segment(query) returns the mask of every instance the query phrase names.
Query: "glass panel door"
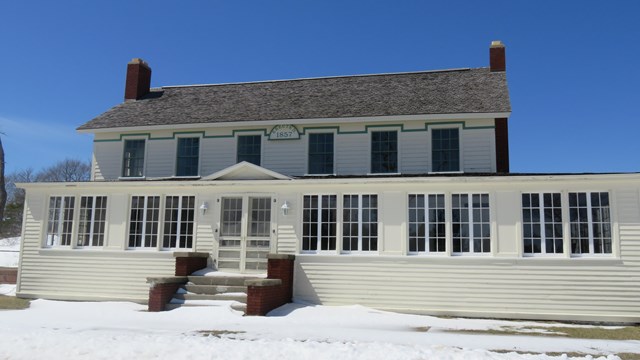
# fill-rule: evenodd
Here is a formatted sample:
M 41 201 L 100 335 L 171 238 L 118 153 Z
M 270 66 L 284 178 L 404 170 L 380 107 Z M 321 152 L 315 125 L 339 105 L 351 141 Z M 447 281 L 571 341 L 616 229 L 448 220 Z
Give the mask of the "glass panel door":
M 220 229 L 218 259 L 218 269 L 240 271 L 262 271 L 267 269 L 267 256 L 270 250 L 271 230 L 271 197 L 266 197 L 240 196 L 236 197 L 225 197 L 221 199 L 220 208 Z
M 221 198 L 220 221 L 220 232 L 218 258 L 218 268 L 225 269 L 232 269 L 237 270 L 241 269 L 242 235 L 242 219 L 243 211 L 242 207 L 243 199 L 239 197 Z

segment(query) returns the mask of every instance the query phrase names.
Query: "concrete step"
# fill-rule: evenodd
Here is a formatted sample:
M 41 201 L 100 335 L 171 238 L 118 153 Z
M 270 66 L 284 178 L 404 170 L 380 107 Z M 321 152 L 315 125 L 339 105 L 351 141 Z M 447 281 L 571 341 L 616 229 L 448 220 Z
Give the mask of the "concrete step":
M 218 306 L 216 305 L 206 304 L 188 303 L 188 302 L 183 304 L 177 303 L 167 303 L 165 306 L 165 310 L 168 311 L 183 307 L 195 307 L 214 306 Z M 238 311 L 242 312 L 246 314 L 246 309 L 247 305 L 244 303 L 236 302 L 231 304 L 231 308 L 237 311 Z
M 245 280 L 254 279 L 260 279 L 264 277 L 248 276 L 188 276 L 189 282 L 194 285 L 215 285 L 238 286 L 244 286 Z
M 190 293 L 199 294 L 208 294 L 212 295 L 226 293 L 226 292 L 239 293 L 247 293 L 247 286 L 238 286 L 216 285 L 197 285 L 187 284 L 180 287 Z
M 247 295 L 244 293 L 237 293 L 215 294 L 181 294 L 179 293 L 174 295 L 174 299 L 189 301 L 190 300 L 218 300 L 235 301 L 243 303 L 246 303 Z

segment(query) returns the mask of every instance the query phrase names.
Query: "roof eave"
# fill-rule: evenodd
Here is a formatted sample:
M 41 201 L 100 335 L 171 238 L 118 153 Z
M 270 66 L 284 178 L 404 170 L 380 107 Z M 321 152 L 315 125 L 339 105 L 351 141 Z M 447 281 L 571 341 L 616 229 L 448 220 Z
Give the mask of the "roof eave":
M 326 123 L 349 123 L 372 122 L 407 121 L 451 120 L 461 119 L 466 120 L 496 118 L 507 118 L 511 116 L 511 111 L 495 112 L 482 113 L 478 112 L 470 113 L 432 114 L 400 115 L 357 117 L 325 118 L 290 119 L 246 121 L 242 120 L 236 121 L 225 121 L 198 123 L 163 125 L 150 125 L 127 127 L 88 128 L 79 127 L 75 130 L 79 133 L 104 133 L 119 132 L 138 131 L 142 129 L 155 130 L 198 128 L 225 127 L 240 125 L 244 127 L 249 126 L 267 126 L 283 124 L 294 124 L 298 125 Z

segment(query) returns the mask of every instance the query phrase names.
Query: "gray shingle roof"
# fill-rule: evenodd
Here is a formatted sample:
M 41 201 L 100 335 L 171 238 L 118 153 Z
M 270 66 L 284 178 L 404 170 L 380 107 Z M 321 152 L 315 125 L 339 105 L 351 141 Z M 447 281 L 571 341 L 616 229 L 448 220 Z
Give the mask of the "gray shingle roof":
M 477 68 L 437 71 L 320 78 L 229 84 L 155 88 L 141 100 L 128 101 L 118 105 L 81 126 L 77 130 L 86 130 L 125 127 L 139 127 L 161 125 L 300 119 L 436 114 L 509 112 L 511 111 L 505 72 L 490 72 L 488 68 Z

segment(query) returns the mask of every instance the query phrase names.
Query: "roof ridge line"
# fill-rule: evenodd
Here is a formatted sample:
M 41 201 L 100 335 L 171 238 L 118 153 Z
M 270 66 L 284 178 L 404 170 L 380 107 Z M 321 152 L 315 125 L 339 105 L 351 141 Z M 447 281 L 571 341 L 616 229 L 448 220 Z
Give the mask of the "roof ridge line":
M 437 70 L 412 71 L 406 72 L 379 73 L 369 74 L 343 75 L 319 77 L 298 78 L 290 79 L 268 80 L 259 81 L 237 82 L 210 84 L 177 85 L 164 86 L 152 88 L 158 90 L 172 88 L 203 87 L 234 85 L 242 85 L 251 84 L 268 83 L 291 82 L 295 81 L 316 80 L 330 79 L 343 78 L 366 77 L 397 75 L 405 75 L 425 73 L 439 73 L 461 71 L 467 71 L 479 69 L 484 69 L 489 67 L 481 67 L 477 68 L 457 68 Z

